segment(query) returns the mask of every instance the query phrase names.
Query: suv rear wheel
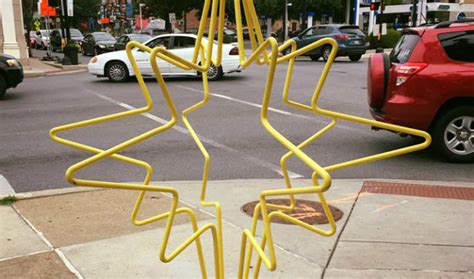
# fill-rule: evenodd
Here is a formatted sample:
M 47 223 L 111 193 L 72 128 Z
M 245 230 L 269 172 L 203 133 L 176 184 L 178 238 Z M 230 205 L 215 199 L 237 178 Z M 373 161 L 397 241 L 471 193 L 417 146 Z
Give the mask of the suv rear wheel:
M 359 61 L 361 59 L 362 55 L 358 54 L 354 54 L 356 55 L 349 55 L 349 59 L 354 62 Z
M 460 163 L 474 162 L 474 107 L 470 106 L 459 106 L 442 115 L 435 124 L 433 131 L 433 143 L 439 154 L 448 161 Z

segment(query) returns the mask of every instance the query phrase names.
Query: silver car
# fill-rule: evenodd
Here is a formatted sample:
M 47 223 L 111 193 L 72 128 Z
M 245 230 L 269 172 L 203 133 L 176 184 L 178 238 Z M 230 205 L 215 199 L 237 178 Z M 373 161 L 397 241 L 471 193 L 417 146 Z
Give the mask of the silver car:
M 50 43 L 49 34 L 52 31 L 48 30 L 39 30 L 41 31 L 37 31 L 35 37 L 34 36 L 35 43 L 35 47 L 38 49 L 47 49 Z

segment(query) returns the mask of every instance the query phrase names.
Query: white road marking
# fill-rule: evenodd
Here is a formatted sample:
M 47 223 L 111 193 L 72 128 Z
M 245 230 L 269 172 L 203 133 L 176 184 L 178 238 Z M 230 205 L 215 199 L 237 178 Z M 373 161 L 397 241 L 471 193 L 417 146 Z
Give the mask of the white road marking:
M 10 195 L 14 195 L 15 193 L 14 189 L 12 187 L 7 180 L 3 175 L 0 175 L 0 196 L 6 195 L 4 196 Z
M 308 120 L 322 124 L 326 125 L 330 123 L 328 119 L 327 121 L 307 116 L 278 109 L 270 107 L 269 106 L 268 110 L 274 112 L 284 115 Z M 250 102 L 235 98 L 220 94 L 211 92 L 210 95 L 219 98 L 239 103 L 247 105 L 261 109 L 262 105 Z M 366 132 L 360 129 L 359 129 L 339 123 L 334 127 L 344 130 L 366 134 Z M 201 90 L 185 86 L 179 85 L 173 85 L 186 90 L 195 92 L 203 94 L 204 92 Z
M 198 136 L 202 142 L 203 142 L 217 148 L 237 155 L 262 167 L 269 169 L 274 172 L 278 173 L 279 175 L 283 175 L 279 166 L 269 163 L 240 151 L 227 146 L 217 142 L 209 138 L 202 136 L 198 134 Z M 93 91 L 87 90 L 100 98 L 120 106 L 129 110 L 137 109 L 135 107 L 125 103 L 121 102 L 109 97 Z M 143 113 L 142 116 L 146 117 L 152 120 L 161 124 L 167 123 L 168 121 L 157 116 L 149 113 Z M 189 132 L 186 128 L 175 125 L 173 129 L 183 134 L 189 134 Z M 294 179 L 298 178 L 302 178 L 305 176 L 289 171 L 289 177 Z

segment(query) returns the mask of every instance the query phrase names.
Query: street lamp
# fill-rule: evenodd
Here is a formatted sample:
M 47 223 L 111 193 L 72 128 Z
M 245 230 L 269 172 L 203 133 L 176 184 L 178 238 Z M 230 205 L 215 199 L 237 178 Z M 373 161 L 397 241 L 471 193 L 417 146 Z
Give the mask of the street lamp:
M 285 0 L 285 8 L 284 25 L 283 23 L 284 29 L 284 40 L 285 42 L 288 38 L 288 7 L 291 7 L 292 5 L 292 3 L 288 3 L 288 0 Z
M 139 9 L 140 25 L 140 29 L 142 32 L 143 26 L 142 10 L 142 7 L 145 7 L 145 4 L 144 3 L 140 3 L 139 5 Z

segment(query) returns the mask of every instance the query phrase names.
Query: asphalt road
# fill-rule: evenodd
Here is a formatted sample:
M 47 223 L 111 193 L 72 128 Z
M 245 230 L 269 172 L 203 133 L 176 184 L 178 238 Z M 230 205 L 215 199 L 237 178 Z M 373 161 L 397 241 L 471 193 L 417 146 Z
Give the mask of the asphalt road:
M 63 175 L 67 167 L 88 157 L 85 152 L 61 145 L 49 139 L 48 133 L 51 127 L 117 112 L 145 105 L 136 81 L 119 84 L 110 83 L 105 79 L 98 79 L 85 72 L 78 74 L 40 77 L 27 79 L 15 89 L 8 91 L 5 100 L 0 101 L 0 172 L 18 193 L 52 188 L 68 187 Z M 286 151 L 261 125 L 259 115 L 267 71 L 266 67 L 254 65 L 241 73 L 228 75 L 221 81 L 210 84 L 212 95 L 208 105 L 190 115 L 190 121 L 212 157 L 210 179 L 279 178 L 279 159 Z M 155 169 L 153 180 L 197 180 L 201 178 L 203 158 L 181 120 L 175 128 L 126 150 L 122 154 L 148 161 Z M 333 178 L 379 178 L 474 182 L 473 164 L 460 165 L 441 162 L 429 149 L 412 154 L 333 172 Z M 374 132 L 368 127 L 341 121 L 335 128 L 305 150 L 323 166 L 414 144 L 416 139 L 403 138 L 388 132 Z M 170 117 L 156 82 L 152 79 L 146 81 L 156 105 L 150 114 L 131 117 L 64 133 L 64 137 L 102 148 L 107 148 L 161 125 L 161 121 Z M 352 63 L 342 57 L 334 65 L 322 93 L 321 107 L 364 117 L 369 117 L 366 96 L 366 61 Z M 280 66 L 277 71 L 271 105 L 270 122 L 294 143 L 301 142 L 328 123 L 327 119 L 289 108 L 281 103 L 281 91 L 287 66 Z M 308 104 L 324 63 L 303 59 L 297 62 L 291 88 L 291 97 Z M 145 177 L 142 169 L 112 160 L 107 160 L 79 173 L 78 177 L 119 181 L 140 181 Z M 171 78 L 166 81 L 179 112 L 202 98 L 200 80 L 193 78 Z M 310 177 L 311 171 L 297 160 L 291 159 L 288 165 L 294 177 Z

